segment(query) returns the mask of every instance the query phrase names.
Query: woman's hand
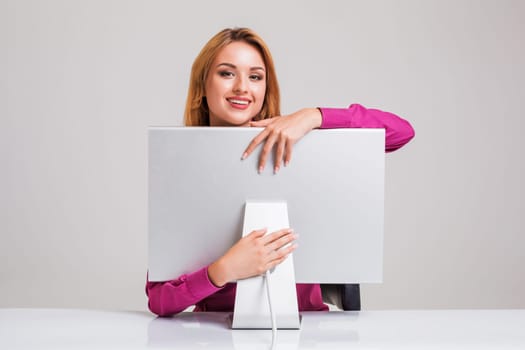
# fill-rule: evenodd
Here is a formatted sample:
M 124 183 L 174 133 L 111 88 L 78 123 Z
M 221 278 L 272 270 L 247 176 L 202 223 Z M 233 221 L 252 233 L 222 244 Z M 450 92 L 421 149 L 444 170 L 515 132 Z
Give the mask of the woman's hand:
M 321 126 L 322 120 L 321 112 L 316 108 L 303 109 L 284 117 L 280 116 L 253 122 L 249 122 L 251 127 L 266 127 L 263 131 L 252 140 L 243 154 L 242 159 L 247 158 L 259 144 L 266 140 L 266 141 L 260 156 L 258 170 L 260 174 L 263 171 L 269 154 L 276 145 L 274 173 L 279 171 L 283 157 L 284 159 L 284 165 L 287 166 L 291 159 L 292 149 L 294 144 L 310 131 Z
M 220 258 L 208 267 L 208 276 L 211 282 L 216 286 L 221 287 L 230 282 L 263 274 L 268 270 L 273 268 L 285 260 L 288 255 L 298 247 L 295 243 L 285 246 L 296 240 L 298 236 L 290 229 L 284 229 L 265 235 L 267 229 L 262 229 L 253 231 L 246 236 L 242 238 L 233 246 Z

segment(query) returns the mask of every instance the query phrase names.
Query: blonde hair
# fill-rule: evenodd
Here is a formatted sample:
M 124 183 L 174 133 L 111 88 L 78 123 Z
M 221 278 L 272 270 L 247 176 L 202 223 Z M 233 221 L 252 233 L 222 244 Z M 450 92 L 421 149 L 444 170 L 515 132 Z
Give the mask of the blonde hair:
M 192 66 L 189 86 L 184 115 L 184 124 L 187 126 L 210 126 L 208 107 L 205 96 L 205 84 L 211 65 L 221 49 L 233 42 L 244 42 L 256 48 L 262 57 L 266 68 L 266 85 L 265 98 L 260 113 L 253 119 L 258 120 L 280 115 L 280 95 L 279 88 L 272 56 L 265 42 L 254 32 L 247 28 L 227 28 L 218 33 L 207 42 L 196 58 Z

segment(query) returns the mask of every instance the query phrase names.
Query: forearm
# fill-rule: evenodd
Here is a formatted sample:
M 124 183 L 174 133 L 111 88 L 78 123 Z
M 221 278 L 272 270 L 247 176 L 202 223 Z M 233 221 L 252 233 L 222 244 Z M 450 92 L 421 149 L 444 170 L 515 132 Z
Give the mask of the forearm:
M 153 282 L 147 281 L 146 286 L 146 293 L 148 297 L 148 306 L 150 311 L 160 316 L 169 316 L 178 313 L 202 300 L 220 289 L 213 285 L 208 278 L 207 273 L 207 268 L 203 268 L 193 273 L 187 275 L 183 275 L 174 280 L 161 282 Z
M 385 151 L 388 152 L 394 151 L 400 148 L 410 141 L 414 137 L 415 133 L 409 122 L 392 113 L 374 109 L 368 109 L 358 104 L 353 104 L 347 108 L 320 108 L 322 115 L 322 121 L 321 128 L 385 128 Z

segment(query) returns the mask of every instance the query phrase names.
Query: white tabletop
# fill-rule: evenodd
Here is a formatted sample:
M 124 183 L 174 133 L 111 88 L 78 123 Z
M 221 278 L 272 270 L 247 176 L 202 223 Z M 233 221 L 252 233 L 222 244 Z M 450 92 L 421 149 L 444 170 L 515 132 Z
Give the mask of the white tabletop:
M 230 313 L 183 313 L 171 318 L 158 318 L 146 312 L 130 312 L 54 309 L 0 309 L 0 349 L 131 349 L 154 348 L 187 349 L 270 349 L 272 335 L 270 330 L 230 330 Z M 477 349 L 525 349 L 525 310 L 438 310 L 432 311 L 372 311 L 350 312 L 302 312 L 301 330 L 281 330 L 277 332 L 275 349 Z

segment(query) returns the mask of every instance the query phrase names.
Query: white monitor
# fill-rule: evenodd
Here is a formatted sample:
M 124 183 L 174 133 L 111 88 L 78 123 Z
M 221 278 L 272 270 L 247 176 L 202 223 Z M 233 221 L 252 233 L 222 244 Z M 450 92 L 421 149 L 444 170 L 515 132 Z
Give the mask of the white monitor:
M 149 135 L 149 281 L 166 281 L 197 270 L 216 260 L 241 238 L 246 201 L 286 202 L 288 211 L 289 224 L 299 236 L 299 246 L 293 254 L 293 263 L 296 283 L 377 283 L 382 281 L 383 261 L 384 198 L 384 161 L 385 133 L 383 129 L 337 129 L 312 131 L 294 146 L 291 163 L 273 174 L 273 159 L 269 159 L 266 168 L 260 175 L 257 171 L 260 147 L 247 159 L 241 161 L 241 155 L 249 143 L 262 129 L 258 128 L 220 127 L 150 127 Z

